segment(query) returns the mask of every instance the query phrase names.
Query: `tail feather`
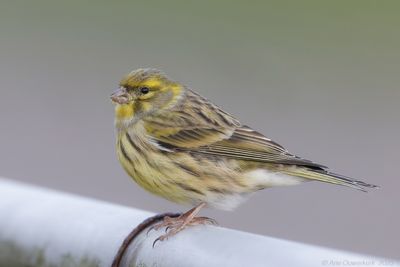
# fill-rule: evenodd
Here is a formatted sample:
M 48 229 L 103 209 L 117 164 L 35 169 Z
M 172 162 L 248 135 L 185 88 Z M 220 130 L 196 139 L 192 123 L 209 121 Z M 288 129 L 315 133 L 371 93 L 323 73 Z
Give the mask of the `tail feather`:
M 362 181 L 356 180 L 339 174 L 333 173 L 323 169 L 316 169 L 300 168 L 301 167 L 293 169 L 287 169 L 282 172 L 290 175 L 318 181 L 339 185 L 350 187 L 367 193 L 367 189 L 372 188 L 378 188 L 378 186 L 371 184 L 366 183 Z

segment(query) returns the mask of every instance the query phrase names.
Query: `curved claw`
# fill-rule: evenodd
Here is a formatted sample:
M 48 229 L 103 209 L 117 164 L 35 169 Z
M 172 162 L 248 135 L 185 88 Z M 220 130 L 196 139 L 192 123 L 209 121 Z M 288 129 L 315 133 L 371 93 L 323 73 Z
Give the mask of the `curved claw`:
M 149 227 L 149 228 L 146 233 L 147 237 L 149 233 L 153 230 L 154 230 L 154 226 L 153 226 Z
M 158 241 L 159 241 L 161 242 L 169 238 L 168 237 L 167 235 L 163 235 L 154 240 L 154 241 L 152 245 L 153 249 Z
M 185 213 L 175 217 L 175 216 L 171 217 L 165 216 L 162 222 L 156 224 L 148 229 L 147 234 L 153 230 L 159 230 L 163 227 L 165 227 L 165 234 L 160 236 L 154 240 L 153 245 L 153 249 L 157 242 L 167 240 L 168 238 L 173 236 L 187 227 L 190 226 L 206 224 L 217 225 L 216 221 L 207 217 L 194 217 L 200 210 L 200 209 L 206 205 L 205 203 L 201 203 Z
M 157 223 L 152 226 L 148 229 L 146 234 L 148 235 L 152 230 L 156 230 L 156 231 L 167 225 L 168 227 L 172 226 L 171 224 L 173 223 L 172 218 L 173 217 L 165 216 L 162 222 Z M 166 230 L 167 232 L 167 229 Z
M 159 241 L 160 241 L 160 237 L 156 239 L 155 240 L 152 245 L 153 249 L 154 248 L 156 243 Z
M 191 224 L 196 225 L 196 224 L 200 224 L 217 225 L 215 226 L 219 225 L 217 221 L 211 218 L 207 217 L 196 217 L 192 220 Z
M 161 228 L 163 227 L 163 226 L 156 224 L 158 225 L 155 225 L 149 228 L 147 232 L 147 235 L 152 231 L 154 230 L 157 231 Z
M 206 222 L 211 225 L 215 225 L 215 226 L 219 225 L 217 221 L 216 220 L 211 218 L 207 218 L 207 221 Z

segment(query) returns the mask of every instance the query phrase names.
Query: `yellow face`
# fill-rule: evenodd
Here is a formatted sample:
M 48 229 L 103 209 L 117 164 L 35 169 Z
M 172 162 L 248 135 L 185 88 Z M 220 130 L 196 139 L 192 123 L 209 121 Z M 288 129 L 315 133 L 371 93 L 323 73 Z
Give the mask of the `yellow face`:
M 171 81 L 162 73 L 154 69 L 140 69 L 133 71 L 121 80 L 119 89 L 111 95 L 111 100 L 116 104 L 115 111 L 116 120 L 132 121 L 133 118 L 142 118 L 148 115 L 154 114 L 156 112 L 174 105 L 183 93 L 184 87 L 178 83 Z

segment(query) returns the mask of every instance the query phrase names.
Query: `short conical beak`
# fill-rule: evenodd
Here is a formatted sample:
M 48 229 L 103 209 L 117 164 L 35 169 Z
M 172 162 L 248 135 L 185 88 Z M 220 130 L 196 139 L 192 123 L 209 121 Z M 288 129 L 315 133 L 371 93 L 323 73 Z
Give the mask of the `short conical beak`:
M 120 87 L 120 88 L 112 93 L 110 97 L 113 102 L 115 103 L 122 104 L 126 104 L 130 101 L 130 97 L 127 91 L 124 87 Z

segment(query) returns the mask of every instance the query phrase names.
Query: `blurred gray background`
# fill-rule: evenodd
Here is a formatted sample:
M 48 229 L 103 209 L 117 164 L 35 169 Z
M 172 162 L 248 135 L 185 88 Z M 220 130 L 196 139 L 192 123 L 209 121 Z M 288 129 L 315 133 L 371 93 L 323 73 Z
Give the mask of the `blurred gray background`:
M 202 213 L 216 218 L 221 225 L 260 234 L 359 252 L 400 259 L 399 165 L 400 103 L 400 1 L 262 1 L 249 3 L 244 1 L 1 1 L 0 9 L 0 176 L 157 212 L 184 210 L 188 208 L 170 203 L 146 192 L 133 183 L 120 167 L 114 149 L 113 107 L 108 98 L 123 75 L 137 67 L 156 67 L 201 93 L 246 123 L 287 147 L 291 152 L 329 166 L 335 171 L 379 185 L 381 189 L 367 194 L 346 188 L 317 183 L 261 191 L 234 212 L 207 210 Z

